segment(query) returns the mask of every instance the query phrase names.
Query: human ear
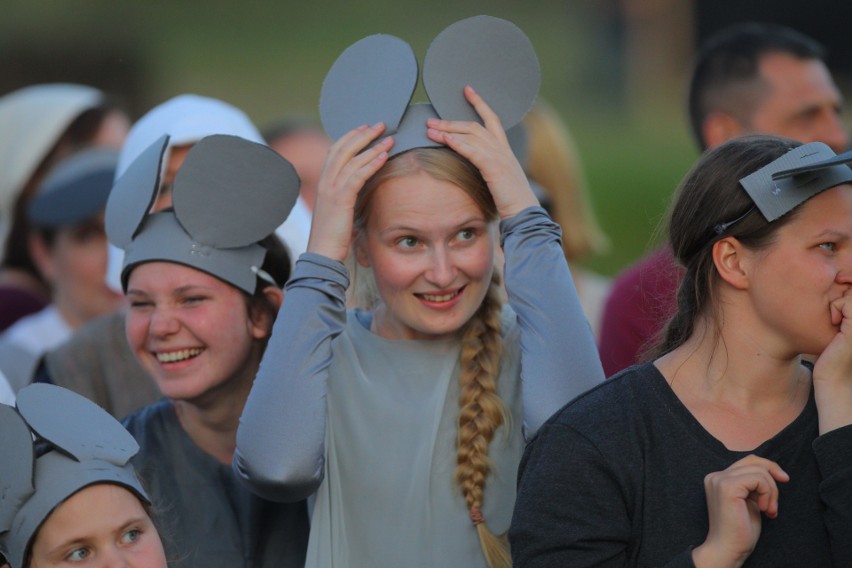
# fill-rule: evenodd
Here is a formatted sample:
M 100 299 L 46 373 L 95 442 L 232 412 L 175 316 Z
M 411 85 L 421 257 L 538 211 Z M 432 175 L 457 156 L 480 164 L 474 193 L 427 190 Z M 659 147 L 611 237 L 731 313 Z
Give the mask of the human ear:
M 714 243 L 712 250 L 713 261 L 717 271 L 722 279 L 737 290 L 744 290 L 748 288 L 749 276 L 749 270 L 751 254 L 738 239 L 731 237 L 726 237 Z
M 702 125 L 702 134 L 703 140 L 707 148 L 711 149 L 727 141 L 744 134 L 746 130 L 741 123 L 730 114 L 722 112 L 713 112 L 706 117 Z
M 249 313 L 250 332 L 255 339 L 264 339 L 270 335 L 274 320 L 274 312 L 278 311 L 283 301 L 284 291 L 275 286 L 268 286 L 263 289 L 263 294 L 265 298 L 265 302 L 253 297 Z
M 53 252 L 50 247 L 40 235 L 36 233 L 31 233 L 28 239 L 28 247 L 30 255 L 37 269 L 43 278 L 49 283 L 53 284 L 57 278 Z
M 369 255 L 368 255 L 365 242 L 366 238 L 361 231 L 353 228 L 352 244 L 353 242 L 353 250 L 356 262 L 362 266 L 368 268 L 370 267 Z

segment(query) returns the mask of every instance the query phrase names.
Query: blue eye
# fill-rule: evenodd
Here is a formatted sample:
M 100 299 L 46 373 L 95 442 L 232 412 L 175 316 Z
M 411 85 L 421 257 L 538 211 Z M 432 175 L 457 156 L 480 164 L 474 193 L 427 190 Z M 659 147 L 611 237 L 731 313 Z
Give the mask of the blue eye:
M 133 528 L 129 530 L 122 535 L 122 542 L 127 543 L 131 543 L 136 541 L 140 538 L 141 534 L 141 530 Z
M 398 244 L 405 248 L 412 248 L 416 246 L 419 242 L 417 238 L 409 236 L 400 238 L 398 241 Z
M 832 242 L 826 242 L 818 245 L 821 248 L 828 251 L 833 252 L 836 250 L 836 243 Z
M 467 241 L 468 240 L 472 240 L 475 236 L 476 232 L 472 229 L 462 229 L 458 234 L 459 239 Z
M 69 561 L 74 562 L 80 562 L 84 560 L 90 556 L 90 551 L 86 548 L 79 548 L 70 552 L 66 557 Z

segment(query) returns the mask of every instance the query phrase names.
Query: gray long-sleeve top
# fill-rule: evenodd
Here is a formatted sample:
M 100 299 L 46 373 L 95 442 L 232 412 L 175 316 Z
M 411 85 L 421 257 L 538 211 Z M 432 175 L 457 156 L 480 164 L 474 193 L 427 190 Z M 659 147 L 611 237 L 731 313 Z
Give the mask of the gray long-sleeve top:
M 344 294 L 350 280 L 343 264 L 313 253 L 302 254 L 286 287 L 285 298 L 270 341 L 240 421 L 234 465 L 239 477 L 256 493 L 270 500 L 295 501 L 313 494 L 323 481 L 327 455 L 329 372 L 336 352 L 333 346 L 348 325 Z M 592 334 L 581 307 L 560 245 L 561 231 L 540 207 L 533 207 L 500 222 L 501 242 L 505 257 L 505 283 L 511 308 L 517 316 L 518 334 L 504 333 L 506 341 L 519 343 L 521 393 L 524 434 L 529 439 L 546 419 L 565 403 L 604 379 Z

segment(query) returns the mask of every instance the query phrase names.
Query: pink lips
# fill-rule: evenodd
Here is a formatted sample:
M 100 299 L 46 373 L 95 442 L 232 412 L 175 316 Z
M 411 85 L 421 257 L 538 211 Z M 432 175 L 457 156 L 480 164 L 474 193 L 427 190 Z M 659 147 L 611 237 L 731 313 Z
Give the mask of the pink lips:
M 451 290 L 446 290 L 424 293 L 416 293 L 415 295 L 420 301 L 424 305 L 433 309 L 449 309 L 456 305 L 460 300 L 464 287 Z

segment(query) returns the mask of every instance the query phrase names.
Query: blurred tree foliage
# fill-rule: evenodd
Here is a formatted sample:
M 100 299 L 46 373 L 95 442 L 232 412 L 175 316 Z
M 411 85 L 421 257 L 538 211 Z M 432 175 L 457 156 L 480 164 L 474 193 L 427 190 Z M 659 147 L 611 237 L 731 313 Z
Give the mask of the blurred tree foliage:
M 315 115 L 319 91 L 327 69 L 346 46 L 369 33 L 391 33 L 409 42 L 421 60 L 432 38 L 447 25 L 464 17 L 484 13 L 512 20 L 529 35 L 539 55 L 543 73 L 542 93 L 562 114 L 576 138 L 599 216 L 614 245 L 610 255 L 590 260 L 589 266 L 611 275 L 647 248 L 674 186 L 696 156 L 687 134 L 681 106 L 668 104 L 681 96 L 667 87 L 660 89 L 660 102 L 638 116 L 630 106 L 625 85 L 625 27 L 617 0 L 586 2 L 579 0 L 471 0 L 463 2 L 445 0 L 356 2 L 341 0 L 262 2 L 199 0 L 130 2 L 110 0 L 4 0 L 0 31 L 0 94 L 34 82 L 72 81 L 94 85 L 120 97 L 134 117 L 169 97 L 186 91 L 216 97 L 241 107 L 260 125 L 288 113 Z M 420 87 L 414 99 L 425 98 Z

